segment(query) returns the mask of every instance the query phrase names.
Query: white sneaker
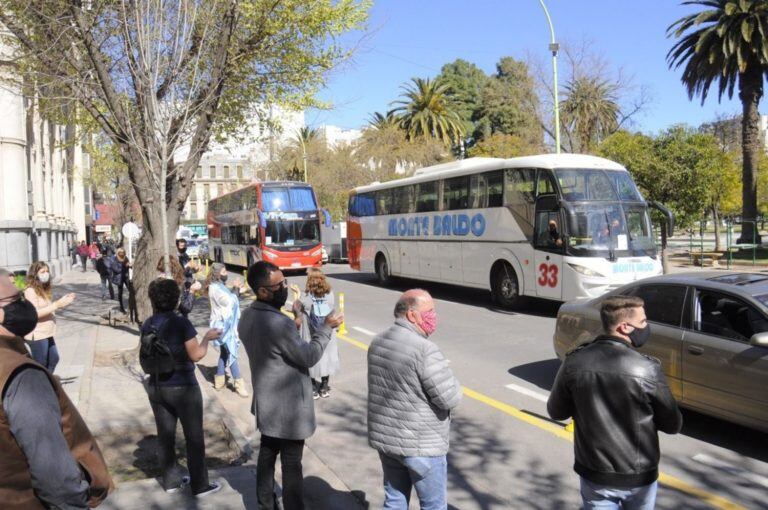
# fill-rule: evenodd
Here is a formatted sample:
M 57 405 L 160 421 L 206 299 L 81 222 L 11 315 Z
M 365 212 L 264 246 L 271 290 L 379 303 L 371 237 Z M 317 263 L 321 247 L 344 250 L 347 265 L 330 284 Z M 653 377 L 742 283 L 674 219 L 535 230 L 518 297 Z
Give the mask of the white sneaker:
M 205 490 L 199 493 L 195 494 L 195 498 L 201 498 L 215 493 L 220 491 L 222 487 L 220 482 L 211 482 Z
M 189 485 L 190 481 L 190 477 L 186 475 L 181 478 L 180 485 L 178 486 L 169 488 L 164 491 L 169 494 L 173 494 L 177 493 L 181 491 L 187 486 Z

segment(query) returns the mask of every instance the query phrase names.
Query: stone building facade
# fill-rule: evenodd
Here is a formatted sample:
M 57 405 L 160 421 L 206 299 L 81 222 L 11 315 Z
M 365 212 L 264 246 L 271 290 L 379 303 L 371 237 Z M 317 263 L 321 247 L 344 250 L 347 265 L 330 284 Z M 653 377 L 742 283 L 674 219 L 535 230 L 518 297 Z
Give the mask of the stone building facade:
M 90 205 L 90 192 L 83 179 L 89 170 L 89 157 L 76 142 L 76 129 L 72 126 L 57 125 L 42 118 L 37 111 L 37 100 L 33 97 L 26 97 L 4 76 L 0 76 L 0 178 L 0 267 L 15 271 L 25 271 L 33 261 L 46 261 L 55 277 L 70 268 L 72 263 L 68 248 L 71 241 L 86 238 L 86 204 Z

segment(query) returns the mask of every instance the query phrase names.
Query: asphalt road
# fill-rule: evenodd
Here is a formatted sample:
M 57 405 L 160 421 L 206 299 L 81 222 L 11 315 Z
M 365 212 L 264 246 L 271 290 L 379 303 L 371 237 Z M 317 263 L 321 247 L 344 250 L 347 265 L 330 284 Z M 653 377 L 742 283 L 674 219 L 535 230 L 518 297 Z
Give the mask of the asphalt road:
M 340 336 L 341 373 L 331 377 L 331 398 L 316 400 L 317 430 L 306 446 L 351 490 L 373 508 L 380 508 L 383 500 L 380 465 L 376 452 L 366 444 L 366 347 L 375 335 L 389 326 L 393 320 L 392 311 L 399 294 L 408 288 L 423 287 L 434 296 L 440 323 L 433 339 L 442 349 L 466 392 L 452 424 L 449 460 L 449 509 L 579 508 L 578 477 L 572 470 L 573 445 L 562 424 L 547 419 L 546 399 L 559 365 L 551 343 L 558 303 L 530 299 L 522 310 L 511 312 L 493 308 L 487 292 L 410 280 L 398 280 L 389 288 L 381 288 L 371 275 L 358 273 L 343 265 L 328 265 L 324 268 L 336 293 L 345 293 L 347 334 Z M 657 509 L 738 508 L 768 508 L 764 495 L 768 486 L 768 435 L 685 410 L 683 432 L 675 437 L 661 434 L 662 474 Z M 245 426 L 254 422 L 241 405 L 238 420 Z M 303 287 L 305 277 L 288 275 L 289 281 Z M 418 508 L 417 502 L 412 500 L 410 508 Z

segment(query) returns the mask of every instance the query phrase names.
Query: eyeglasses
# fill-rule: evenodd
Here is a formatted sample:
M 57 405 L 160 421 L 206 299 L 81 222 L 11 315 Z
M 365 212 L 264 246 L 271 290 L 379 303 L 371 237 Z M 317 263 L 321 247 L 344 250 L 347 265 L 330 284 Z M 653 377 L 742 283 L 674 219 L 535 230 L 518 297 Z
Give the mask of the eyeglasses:
M 283 288 L 287 288 L 288 286 L 287 279 L 283 279 L 283 280 L 275 284 L 271 285 L 260 286 L 263 288 L 274 289 L 272 288 L 278 287 L 278 289 Z

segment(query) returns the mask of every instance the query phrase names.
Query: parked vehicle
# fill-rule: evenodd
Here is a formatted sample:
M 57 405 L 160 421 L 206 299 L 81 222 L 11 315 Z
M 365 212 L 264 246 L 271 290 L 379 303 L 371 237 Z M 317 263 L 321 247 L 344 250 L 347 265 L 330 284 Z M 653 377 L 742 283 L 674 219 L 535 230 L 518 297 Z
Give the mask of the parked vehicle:
M 601 330 L 599 311 L 601 301 L 611 295 L 631 295 L 643 298 L 648 321 L 651 326 L 651 339 L 639 351 L 660 360 L 671 390 L 682 406 L 723 419 L 768 432 L 768 310 L 768 274 L 710 272 L 656 276 L 631 283 L 598 298 L 577 300 L 562 305 L 558 312 L 554 341 L 556 355 L 562 360 L 569 350 L 594 338 Z
M 197 257 L 204 261 L 210 260 L 209 251 L 209 245 L 207 239 L 200 242 L 198 248 L 198 252 Z

